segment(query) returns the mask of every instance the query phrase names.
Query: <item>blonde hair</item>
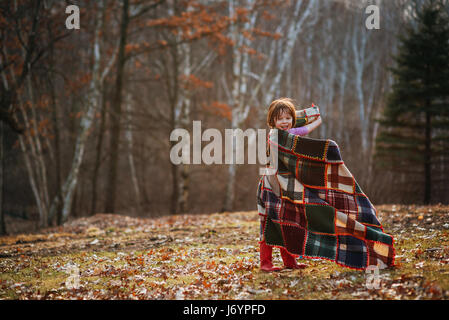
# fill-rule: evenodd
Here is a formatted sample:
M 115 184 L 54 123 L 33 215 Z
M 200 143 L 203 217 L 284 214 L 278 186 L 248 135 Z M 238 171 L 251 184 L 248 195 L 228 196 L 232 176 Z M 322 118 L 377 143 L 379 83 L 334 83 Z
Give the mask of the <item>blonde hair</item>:
M 294 127 L 296 123 L 296 111 L 293 100 L 289 98 L 279 98 L 281 99 L 274 100 L 270 105 L 268 110 L 267 119 L 267 123 L 269 127 L 274 128 L 275 126 L 275 120 L 284 112 L 290 113 L 292 117 L 293 121 L 292 122 L 292 127 Z

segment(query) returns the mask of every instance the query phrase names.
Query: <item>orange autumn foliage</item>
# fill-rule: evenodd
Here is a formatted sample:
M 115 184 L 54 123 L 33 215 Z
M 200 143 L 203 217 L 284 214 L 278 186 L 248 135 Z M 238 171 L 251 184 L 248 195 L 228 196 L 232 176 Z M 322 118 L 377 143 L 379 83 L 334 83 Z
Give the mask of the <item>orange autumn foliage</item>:
M 222 102 L 217 101 L 213 101 L 210 105 L 204 104 L 202 105 L 205 110 L 211 113 L 227 119 L 231 121 L 232 111 L 231 107 L 227 104 Z
M 259 53 L 254 49 L 250 47 L 244 45 L 238 50 L 244 53 L 246 52 L 247 53 L 251 55 L 255 55 Z
M 283 36 L 279 33 L 278 32 L 274 33 L 269 32 L 261 30 L 262 29 L 257 28 L 253 28 L 252 30 L 256 35 L 264 37 L 270 37 L 276 40 L 277 40 Z
M 208 7 L 195 2 L 189 2 L 188 4 L 192 10 L 182 12 L 177 15 L 154 19 L 145 22 L 147 27 L 164 28 L 168 29 L 174 35 L 179 36 L 179 40 L 187 40 L 191 41 L 203 38 L 208 37 L 211 42 L 219 43 L 222 41 L 227 45 L 231 44 L 222 32 L 226 30 L 232 20 L 230 17 L 222 15 L 216 12 L 213 6 Z M 163 40 L 157 40 L 158 45 L 166 46 L 167 42 Z M 217 51 L 223 52 L 223 49 L 219 45 Z
M 200 88 L 204 88 L 208 89 L 213 87 L 213 83 L 208 81 L 204 81 L 200 79 L 194 75 L 190 74 L 192 75 L 185 76 L 187 75 L 183 75 L 180 77 L 183 84 L 183 87 L 190 90 L 194 90 Z
M 272 20 L 276 17 L 274 15 L 269 13 L 268 11 L 264 10 L 262 14 L 262 18 L 268 21 Z
M 127 45 L 126 43 L 125 49 L 125 53 L 127 54 L 133 51 L 135 51 L 139 49 L 140 48 L 140 44 L 138 43 L 128 43 Z
M 69 95 L 80 90 L 90 82 L 92 76 L 90 72 L 86 72 L 88 73 L 84 73 L 77 75 L 79 76 L 74 77 L 74 79 L 68 78 L 65 84 L 65 86 L 66 94 Z

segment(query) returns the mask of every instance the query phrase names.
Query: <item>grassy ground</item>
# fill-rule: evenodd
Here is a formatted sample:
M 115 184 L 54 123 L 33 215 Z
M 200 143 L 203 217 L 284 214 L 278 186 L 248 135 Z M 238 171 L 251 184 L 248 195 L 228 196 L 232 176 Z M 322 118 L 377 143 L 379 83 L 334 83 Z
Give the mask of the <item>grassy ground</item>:
M 203 215 L 184 215 L 154 219 L 141 219 L 122 216 L 98 214 L 92 217 L 71 221 L 62 227 L 43 230 L 38 233 L 0 237 L 0 299 L 449 299 L 449 206 L 414 206 L 384 205 L 376 207 L 385 231 L 394 236 L 397 256 L 397 267 L 380 271 L 380 281 L 378 289 L 369 289 L 367 285 L 368 273 L 347 269 L 325 260 L 299 260 L 308 267 L 301 270 L 284 270 L 273 273 L 260 272 L 259 265 L 258 231 L 259 225 L 257 211 Z M 274 249 L 275 264 L 281 266 L 279 250 Z

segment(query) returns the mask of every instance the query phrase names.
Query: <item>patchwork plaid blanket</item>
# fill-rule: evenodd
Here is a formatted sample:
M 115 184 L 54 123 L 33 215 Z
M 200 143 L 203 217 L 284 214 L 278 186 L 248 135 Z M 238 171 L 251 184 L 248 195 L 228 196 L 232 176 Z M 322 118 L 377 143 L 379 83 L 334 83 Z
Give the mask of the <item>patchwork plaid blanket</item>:
M 272 160 L 277 162 L 277 169 L 262 176 L 259 182 L 257 193 L 258 212 L 261 217 L 261 240 L 272 246 L 283 247 L 295 256 L 303 256 L 309 258 L 319 258 L 331 260 L 342 266 L 362 270 L 370 266 L 377 266 L 381 269 L 394 265 L 395 250 L 393 244 L 394 240 L 392 236 L 385 233 L 378 219 L 376 210 L 342 160 L 338 145 L 332 140 L 312 139 L 291 134 L 284 130 L 272 129 L 268 139 Z
M 296 118 L 295 127 L 300 127 L 308 124 L 314 121 L 320 116 L 320 112 L 318 106 L 313 105 L 312 103 L 312 107 L 304 109 L 298 110 L 296 110 Z

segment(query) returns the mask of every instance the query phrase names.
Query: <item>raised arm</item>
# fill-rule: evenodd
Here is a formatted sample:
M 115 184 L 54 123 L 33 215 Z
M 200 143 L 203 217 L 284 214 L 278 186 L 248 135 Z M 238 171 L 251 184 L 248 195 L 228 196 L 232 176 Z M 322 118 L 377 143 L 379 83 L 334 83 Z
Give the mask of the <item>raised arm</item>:
M 320 125 L 322 121 L 321 118 L 321 116 L 319 116 L 316 120 L 308 124 L 301 127 L 293 128 L 289 129 L 288 132 L 292 134 L 303 136 L 306 135 L 312 131 Z
M 304 126 L 305 127 L 308 129 L 308 133 L 309 133 L 318 127 L 322 122 L 321 116 L 319 116 L 316 120 Z

